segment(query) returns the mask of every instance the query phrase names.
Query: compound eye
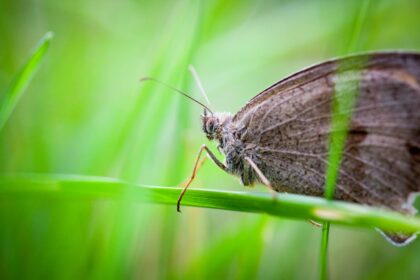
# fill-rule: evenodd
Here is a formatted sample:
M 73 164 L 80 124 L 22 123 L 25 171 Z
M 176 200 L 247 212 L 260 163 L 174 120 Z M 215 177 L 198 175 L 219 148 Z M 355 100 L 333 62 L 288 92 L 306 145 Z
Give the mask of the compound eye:
M 207 132 L 210 134 L 214 132 L 214 121 L 215 120 L 211 119 L 207 121 L 206 128 Z

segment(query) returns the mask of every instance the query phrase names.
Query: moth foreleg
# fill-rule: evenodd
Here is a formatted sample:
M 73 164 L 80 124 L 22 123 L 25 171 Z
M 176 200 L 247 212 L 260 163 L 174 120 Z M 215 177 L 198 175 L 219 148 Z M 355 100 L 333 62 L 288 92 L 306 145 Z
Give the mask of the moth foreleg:
M 277 193 L 272 186 L 272 185 L 268 179 L 267 179 L 263 173 L 258 167 L 252 160 L 251 158 L 247 157 L 245 157 L 245 159 L 250 165 L 256 173 L 263 184 L 267 186 L 273 196 L 273 198 L 275 198 L 277 197 Z
M 206 151 L 208 155 L 212 160 L 215 164 L 225 171 L 227 170 L 226 166 L 220 161 L 217 158 L 205 144 L 203 144 L 200 148 L 199 152 L 196 158 L 193 170 L 191 176 L 187 182 L 180 195 L 177 202 L 177 211 L 180 212 L 180 204 L 183 197 L 186 191 L 194 179 L 199 167 L 201 166 L 200 161 L 201 156 L 204 150 L 205 151 Z

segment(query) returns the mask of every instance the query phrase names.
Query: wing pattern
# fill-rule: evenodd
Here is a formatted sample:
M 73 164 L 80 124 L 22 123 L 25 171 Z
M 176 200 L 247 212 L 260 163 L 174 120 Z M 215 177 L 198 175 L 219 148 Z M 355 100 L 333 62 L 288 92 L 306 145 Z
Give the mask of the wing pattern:
M 412 194 L 420 191 L 420 110 L 420 54 L 385 53 L 381 54 L 358 56 L 324 63 L 305 70 L 277 83 L 252 99 L 233 117 L 233 123 L 245 148 L 244 152 L 253 159 L 278 191 L 323 196 L 328 148 L 328 138 L 330 133 L 331 105 L 335 83 L 339 80 L 344 86 L 351 87 L 358 84 L 359 95 L 353 113 L 336 188 L 336 198 L 394 210 L 412 215 L 414 211 L 410 204 Z M 354 68 L 362 62 L 364 66 L 361 74 Z M 344 91 L 337 94 L 348 94 Z

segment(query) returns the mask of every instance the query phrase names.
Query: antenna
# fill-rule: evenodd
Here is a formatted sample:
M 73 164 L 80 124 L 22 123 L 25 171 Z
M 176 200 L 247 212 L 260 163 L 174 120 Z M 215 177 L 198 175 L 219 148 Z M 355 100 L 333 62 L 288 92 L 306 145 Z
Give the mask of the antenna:
M 193 101 L 201 106 L 207 110 L 213 115 L 213 113 L 211 109 L 199 101 L 190 96 L 186 93 L 180 90 L 165 83 L 157 79 L 150 77 L 144 77 L 140 79 L 140 82 L 149 81 L 153 81 L 162 85 L 177 92 Z
M 189 65 L 189 69 L 197 85 L 200 92 L 210 106 L 211 106 L 211 104 L 205 91 L 200 79 L 196 70 L 194 66 L 193 65 Z

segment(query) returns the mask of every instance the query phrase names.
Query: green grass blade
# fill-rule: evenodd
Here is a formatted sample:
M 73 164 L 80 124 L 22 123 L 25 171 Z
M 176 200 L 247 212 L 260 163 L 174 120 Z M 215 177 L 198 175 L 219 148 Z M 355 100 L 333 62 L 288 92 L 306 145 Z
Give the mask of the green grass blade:
M 341 67 L 345 68 L 345 65 L 339 65 L 339 69 L 337 71 L 337 80 L 335 85 L 333 101 L 332 107 L 331 132 L 329 139 L 329 145 L 328 164 L 326 172 L 325 193 L 325 197 L 328 201 L 333 199 L 337 180 L 339 175 L 339 171 L 352 114 L 351 113 L 358 97 L 358 91 L 359 87 L 358 83 L 364 62 L 360 60 L 358 64 L 354 69 L 357 73 L 359 77 L 354 79 L 354 81 L 350 83 L 341 82 L 340 79 Z M 320 271 L 321 274 L 320 279 L 328 279 L 328 256 L 327 258 L 328 250 L 329 229 L 330 227 L 329 222 L 324 222 L 323 226 L 321 242 Z
M 331 125 L 332 131 L 329 140 L 329 145 L 328 164 L 326 173 L 325 190 L 325 198 L 329 200 L 333 199 L 344 147 L 346 142 L 348 129 L 352 116 L 351 112 L 356 102 L 358 94 L 358 84 L 352 85 L 343 88 L 339 80 L 335 85 L 334 94 L 332 105 L 332 109 L 333 115 L 331 121 Z M 320 279 L 329 279 L 328 266 L 328 245 L 330 224 L 328 221 L 323 223 L 320 253 Z M 351 35 L 346 54 L 355 50 L 362 28 L 363 23 L 366 17 L 369 5 L 369 1 L 364 1 L 361 4 Z M 363 68 L 363 61 L 361 61 L 356 70 L 360 73 Z M 345 67 L 345 65 L 339 65 L 336 76 L 340 76 L 340 67 Z
M 339 65 L 339 69 L 337 71 L 337 80 L 335 85 L 333 101 L 332 107 L 331 132 L 329 139 L 329 146 L 328 163 L 326 172 L 325 191 L 324 195 L 326 199 L 331 200 L 333 199 L 344 149 L 347 137 L 349 127 L 352 115 L 351 113 L 356 102 L 359 88 L 358 81 L 360 77 L 354 79 L 354 82 L 347 84 L 340 82 L 340 67 L 345 67 L 345 65 Z M 327 262 L 329 231 L 330 226 L 328 222 L 324 222 L 323 226 L 321 242 L 321 256 L 320 258 L 321 266 L 320 270 L 321 274 L 321 279 L 328 279 L 328 262 Z M 360 75 L 363 63 L 362 60 L 355 70 Z
M 328 251 L 329 237 L 329 233 L 330 223 L 328 222 L 324 222 L 322 226 L 321 244 L 320 251 L 320 279 L 328 279 L 328 274 L 329 276 L 328 269 Z
M 41 39 L 38 43 L 34 50 L 32 54 L 27 61 L 20 71 L 14 78 L 6 92 L 4 93 L 0 103 L 0 131 L 2 130 L 5 124 L 23 93 L 30 82 L 47 51 L 53 36 L 53 32 L 47 32 Z
M 370 0 L 365 0 L 360 3 L 361 6 L 357 15 L 356 21 L 353 27 L 352 34 L 350 40 L 348 44 L 347 51 L 345 52 L 350 53 L 358 50 L 358 45 L 360 34 L 362 30 L 362 27 L 366 17 L 370 4 Z
M 197 189 L 190 189 L 183 198 L 182 210 L 186 211 L 188 206 L 219 209 L 243 212 L 263 213 L 292 219 L 326 221 L 338 224 L 358 227 L 379 228 L 392 231 L 416 232 L 420 231 L 420 219 L 415 217 L 408 217 L 398 213 L 339 201 L 331 201 L 321 198 L 288 194 L 278 194 L 277 199 L 273 200 L 271 194 L 263 193 L 220 191 Z M 0 177 L 0 199 L 12 199 L 28 197 L 33 198 L 78 199 L 108 199 L 112 200 L 124 198 L 127 202 L 144 202 L 174 205 L 174 211 L 181 188 L 137 185 L 114 179 L 109 178 L 82 176 L 47 175 L 17 175 Z M 127 192 L 131 193 L 129 199 L 125 196 Z

